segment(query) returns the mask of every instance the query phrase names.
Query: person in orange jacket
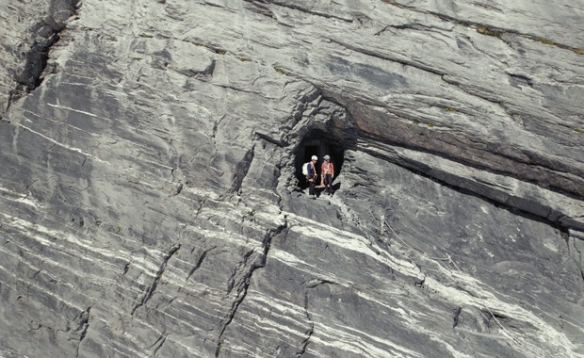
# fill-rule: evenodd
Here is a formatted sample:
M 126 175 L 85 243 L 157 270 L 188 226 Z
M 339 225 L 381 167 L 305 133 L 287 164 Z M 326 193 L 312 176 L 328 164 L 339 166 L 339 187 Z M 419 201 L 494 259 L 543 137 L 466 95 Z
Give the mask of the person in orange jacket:
M 332 183 L 335 173 L 333 164 L 330 160 L 330 156 L 328 154 L 324 156 L 324 160 L 321 166 L 321 186 L 324 185 L 325 191 L 328 195 L 332 195 L 333 191 L 332 187 Z

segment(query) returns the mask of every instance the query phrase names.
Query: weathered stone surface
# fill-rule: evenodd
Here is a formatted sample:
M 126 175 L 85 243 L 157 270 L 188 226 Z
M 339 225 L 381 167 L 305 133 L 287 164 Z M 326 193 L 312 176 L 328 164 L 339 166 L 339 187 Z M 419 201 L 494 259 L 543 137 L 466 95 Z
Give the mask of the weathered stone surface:
M 584 357 L 584 265 L 584 122 L 581 112 L 584 7 L 575 1 L 557 3 L 428 1 L 246 1 L 240 0 L 111 2 L 107 1 L 31 1 L 15 4 L 0 0 L 6 31 L 0 36 L 0 165 L 0 357 L 106 357 L 111 356 L 220 357 Z M 310 199 L 303 193 L 298 169 L 310 150 L 339 152 L 336 195 Z

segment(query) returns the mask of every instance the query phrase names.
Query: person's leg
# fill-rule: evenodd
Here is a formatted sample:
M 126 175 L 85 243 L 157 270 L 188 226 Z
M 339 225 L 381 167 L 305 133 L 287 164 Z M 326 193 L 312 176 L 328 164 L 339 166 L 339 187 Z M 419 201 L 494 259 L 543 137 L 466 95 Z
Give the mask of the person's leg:
M 315 196 L 315 183 L 314 181 L 310 181 L 309 184 L 309 195 L 313 196 L 314 194 Z
M 327 192 L 330 194 L 332 194 L 332 178 L 331 174 L 326 174 L 325 181 L 326 192 Z

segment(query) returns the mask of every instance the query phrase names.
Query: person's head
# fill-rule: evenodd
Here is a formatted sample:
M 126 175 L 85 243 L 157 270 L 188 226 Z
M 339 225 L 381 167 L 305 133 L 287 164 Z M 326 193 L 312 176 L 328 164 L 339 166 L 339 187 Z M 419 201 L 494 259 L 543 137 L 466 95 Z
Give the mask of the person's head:
M 324 160 L 326 161 L 330 161 L 330 157 L 328 154 L 324 156 Z
M 318 161 L 318 157 L 315 155 L 314 154 L 311 158 L 311 161 L 315 161 L 314 162 Z

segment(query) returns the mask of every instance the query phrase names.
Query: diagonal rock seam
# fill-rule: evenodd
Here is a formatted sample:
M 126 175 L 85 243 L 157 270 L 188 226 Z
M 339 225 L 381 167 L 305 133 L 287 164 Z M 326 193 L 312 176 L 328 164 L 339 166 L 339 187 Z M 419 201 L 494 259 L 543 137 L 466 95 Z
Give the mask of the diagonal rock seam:
M 281 148 L 286 148 L 289 144 L 288 142 L 281 139 L 277 139 L 273 138 L 267 134 L 256 131 L 255 134 L 258 138 L 267 142 L 275 145 Z
M 154 343 L 152 346 L 154 347 L 154 348 L 151 354 L 152 357 L 155 357 L 157 353 L 165 343 L 168 336 L 165 331 L 160 335 L 160 336 Z
M 426 144 L 419 140 L 407 142 L 401 139 L 397 130 L 392 138 L 379 138 L 371 134 L 362 134 L 360 138 L 370 141 L 433 155 L 473 168 L 497 175 L 508 176 L 569 197 L 580 201 L 584 196 L 584 180 L 574 177 L 570 178 L 564 175 L 557 175 L 553 176 L 553 172 L 568 173 L 561 163 L 543 163 L 544 158 L 538 157 L 537 153 L 524 150 L 516 153 L 512 156 L 470 147 L 464 148 L 468 156 L 474 155 L 485 160 L 483 162 L 460 155 L 454 156 L 449 151 L 458 149 L 452 140 L 455 138 L 439 135 L 435 135 L 429 131 L 415 128 L 419 135 L 432 140 L 432 144 L 445 146 L 447 148 L 432 148 L 430 143 Z M 482 141 L 470 136 L 466 137 L 460 136 L 456 139 L 459 143 L 468 144 L 472 142 L 480 143 L 488 147 L 496 144 Z M 497 164 L 497 160 L 506 162 L 497 166 L 489 165 L 491 161 Z M 577 172 L 581 172 L 580 168 L 574 166 L 569 169 Z M 500 145 L 499 149 L 506 150 L 511 148 Z M 403 131 L 410 129 L 404 125 Z M 525 156 L 530 159 L 522 159 L 521 156 Z
M 340 20 L 344 22 L 351 23 L 353 22 L 353 20 L 321 12 L 309 10 L 293 3 L 281 1 L 273 0 L 265 0 L 266 3 L 287 8 L 298 11 L 310 15 L 321 17 L 328 19 L 333 19 Z
M 243 1 L 251 4 L 254 6 L 245 7 L 249 10 L 258 14 L 277 20 L 277 18 L 273 12 L 269 10 L 266 6 L 264 6 L 265 2 L 261 0 L 260 1 L 252 0 L 243 0 Z
M 224 334 L 227 328 L 232 321 L 239 307 L 246 297 L 252 276 L 257 269 L 265 267 L 271 244 L 273 238 L 281 234 L 285 235 L 288 229 L 288 225 L 286 222 L 282 225 L 269 231 L 265 236 L 262 244 L 263 252 L 259 263 L 254 263 L 242 279 L 242 283 L 238 289 L 238 296 L 233 303 L 232 306 L 224 320 L 224 322 L 217 339 L 217 343 L 215 353 L 215 357 L 218 358 L 221 352 L 221 347 L 224 340 Z
M 160 267 L 156 274 L 152 283 L 148 288 L 139 303 L 135 305 L 132 310 L 131 315 L 133 316 L 137 309 L 145 305 L 152 296 L 157 287 L 162 276 L 171 257 L 180 249 L 181 245 L 182 244 L 178 243 L 169 250 L 169 251 L 164 257 Z
M 422 10 L 412 6 L 401 4 L 394 0 L 380 0 L 383 2 L 396 7 L 426 15 L 430 15 L 438 18 L 443 21 L 449 22 L 463 27 L 474 28 L 481 34 L 486 36 L 497 37 L 504 41 L 501 37 L 502 35 L 509 34 L 516 35 L 527 39 L 563 49 L 573 51 L 577 53 L 578 48 L 555 42 L 536 35 L 522 33 L 518 31 L 487 25 L 480 23 L 471 21 L 467 21 L 433 11 Z M 387 27 L 378 32 L 382 33 Z
M 378 152 L 361 149 L 365 153 L 390 162 L 423 177 L 434 181 L 445 187 L 466 195 L 470 195 L 481 199 L 493 205 L 507 210 L 521 216 L 545 223 L 566 235 L 569 235 L 569 229 L 581 230 L 581 228 L 575 228 L 571 225 L 561 221 L 567 217 L 553 209 L 542 204 L 538 205 L 527 200 L 523 200 L 519 197 L 513 197 L 508 194 L 506 200 L 500 200 L 498 195 L 489 195 L 485 191 L 473 190 L 472 186 L 476 186 L 476 190 L 480 184 L 476 184 L 455 175 L 432 168 L 425 167 L 419 163 L 401 158 L 403 160 L 396 160 L 392 158 L 381 156 Z M 541 215 L 539 210 L 534 209 L 539 209 L 546 210 L 549 215 Z M 511 199 L 515 203 L 509 203 Z
M 345 43 L 336 39 L 329 37 L 325 38 L 331 42 L 352 51 L 383 60 L 397 63 L 403 66 L 408 66 L 432 74 L 436 75 L 441 77 L 446 75 L 446 73 L 440 71 L 430 67 L 404 59 L 400 59 L 382 55 L 369 50 Z
M 563 44 L 532 34 L 528 34 L 513 30 L 483 24 L 478 22 L 462 20 L 455 17 L 443 14 L 438 12 L 419 9 L 413 6 L 405 5 L 393 0 L 381 0 L 382 2 L 405 10 L 411 11 L 425 15 L 430 15 L 440 19 L 440 20 L 464 27 L 473 28 L 481 35 L 495 37 L 505 41 L 501 36 L 508 34 L 514 35 L 555 47 L 581 54 L 582 49 Z M 245 2 L 251 3 L 259 7 L 259 3 L 268 5 L 270 4 L 284 7 L 311 15 L 322 17 L 329 19 L 337 19 L 349 23 L 353 23 L 354 19 L 349 19 L 334 15 L 310 10 L 297 5 L 291 5 L 283 2 L 271 0 L 256 1 L 250 0 L 242 0 Z M 395 26 L 388 25 L 375 33 L 378 36 L 387 30 L 389 27 L 399 29 L 415 28 L 415 24 L 404 24 Z M 277 19 L 273 13 L 263 6 L 260 7 L 263 12 L 257 12 L 263 15 Z M 355 19 L 360 22 L 359 18 Z
M 203 251 L 203 252 L 199 257 L 196 263 L 190 271 L 186 279 L 188 281 L 193 274 L 199 269 L 205 259 L 207 254 L 211 251 L 217 248 L 217 246 L 213 246 L 212 248 Z
M 241 291 L 241 285 L 245 280 L 246 275 L 247 276 L 248 272 L 244 273 L 244 279 L 238 282 L 236 282 L 238 274 L 246 268 L 249 258 L 253 255 L 255 251 L 251 249 L 244 254 L 242 259 L 237 266 L 233 271 L 228 280 L 227 287 L 227 291 L 229 295 L 232 292 L 237 283 L 240 284 L 237 286 L 238 292 L 237 291 L 238 297 Z

